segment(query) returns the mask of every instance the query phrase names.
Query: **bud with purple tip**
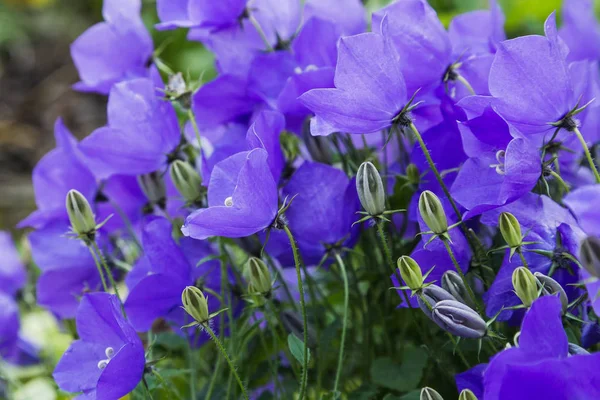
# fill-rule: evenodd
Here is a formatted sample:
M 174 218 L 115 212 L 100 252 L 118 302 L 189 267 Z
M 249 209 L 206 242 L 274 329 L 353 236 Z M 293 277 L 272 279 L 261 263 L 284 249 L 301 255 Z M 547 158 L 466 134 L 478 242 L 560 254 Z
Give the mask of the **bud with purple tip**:
M 456 336 L 465 338 L 478 339 L 484 337 L 487 331 L 487 326 L 485 321 L 471 308 L 455 300 L 442 300 L 433 307 L 432 314 L 433 321 L 444 330 Z

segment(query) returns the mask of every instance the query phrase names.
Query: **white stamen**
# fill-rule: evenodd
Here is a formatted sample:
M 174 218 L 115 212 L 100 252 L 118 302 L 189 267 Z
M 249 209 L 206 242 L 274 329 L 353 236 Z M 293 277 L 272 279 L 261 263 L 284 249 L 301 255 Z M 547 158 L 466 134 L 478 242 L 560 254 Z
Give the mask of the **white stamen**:
M 224 202 L 224 205 L 228 207 L 232 207 L 233 205 L 233 200 L 231 196 L 229 197 L 227 197 Z
M 103 370 L 108 365 L 109 361 L 110 360 L 102 360 L 98 362 L 97 367 L 101 370 Z
M 113 348 L 111 347 L 107 347 L 105 350 L 105 354 L 108 359 L 110 359 L 114 356 L 115 352 Z

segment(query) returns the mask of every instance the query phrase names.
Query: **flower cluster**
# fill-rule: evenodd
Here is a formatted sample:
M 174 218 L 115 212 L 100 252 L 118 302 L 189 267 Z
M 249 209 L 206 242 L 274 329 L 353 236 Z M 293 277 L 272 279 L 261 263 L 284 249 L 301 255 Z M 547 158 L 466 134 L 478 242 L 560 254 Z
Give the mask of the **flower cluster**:
M 72 44 L 71 53 L 81 79 L 74 89 L 108 95 L 107 124 L 78 142 L 59 119 L 55 127 L 56 147 L 39 162 L 32 175 L 38 209 L 19 224 L 34 230 L 28 235 L 33 259 L 38 268 L 37 302 L 64 322 L 76 318 L 78 337 L 55 368 L 54 377 L 60 389 L 91 399 L 116 399 L 134 390 L 144 395 L 183 390 L 160 374 L 186 366 L 187 398 L 216 398 L 220 380 L 224 384 L 223 397 L 248 398 L 270 392 L 276 398 L 343 398 L 360 390 L 392 396 L 413 390 L 424 399 L 456 398 L 456 384 L 462 399 L 600 399 L 599 357 L 600 275 L 599 174 L 595 158 L 600 131 L 600 26 L 591 15 L 592 0 L 566 0 L 560 30 L 553 12 L 544 23 L 544 34 L 506 39 L 502 9 L 492 0 L 488 8 L 456 16 L 446 28 L 426 0 L 398 0 L 368 16 L 360 0 L 157 0 L 158 30 L 187 29 L 188 40 L 200 42 L 215 54 L 217 78 L 200 86 L 162 61 L 140 16 L 141 0 L 104 0 L 102 22 L 90 28 Z M 23 282 L 17 270 L 1 280 L 2 321 L 0 355 L 15 349 L 17 310 L 11 296 Z M 420 345 L 428 349 L 430 369 L 413 383 L 387 381 L 388 372 L 403 355 L 417 353 Z M 220 371 L 221 359 L 230 367 L 226 373 Z M 215 363 L 205 362 L 216 348 Z M 449 380 L 431 377 L 450 373 Z

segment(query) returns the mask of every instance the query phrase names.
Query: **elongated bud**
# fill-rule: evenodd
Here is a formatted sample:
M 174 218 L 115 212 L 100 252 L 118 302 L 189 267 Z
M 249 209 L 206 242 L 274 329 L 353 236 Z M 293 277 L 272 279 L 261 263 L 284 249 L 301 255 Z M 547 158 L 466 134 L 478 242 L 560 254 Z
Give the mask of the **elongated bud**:
M 472 391 L 468 389 L 464 389 L 460 392 L 459 396 L 459 400 L 478 400 L 478 399 Z
M 314 161 L 326 164 L 333 164 L 333 152 L 330 146 L 330 140 L 323 136 L 313 136 L 310 132 L 310 123 L 305 123 L 302 132 L 302 141 L 305 145 L 311 157 Z
M 422 387 L 420 394 L 420 399 L 418 400 L 444 400 L 442 396 L 435 390 L 429 387 L 424 387 L 423 389 Z
M 539 272 L 535 272 L 534 276 L 537 280 L 539 285 L 542 289 L 542 295 L 554 295 L 558 294 L 561 302 L 563 315 L 566 313 L 568 306 L 568 299 L 566 293 L 561 285 L 557 281 L 552 278 L 545 275 Z
M 478 313 L 469 307 L 455 300 L 442 300 L 435 305 L 432 311 L 432 318 L 435 323 L 447 332 L 459 337 L 476 339 L 485 336 L 487 330 L 487 326 L 484 320 L 480 317 Z
M 380 174 L 371 162 L 363 162 L 358 169 L 356 183 L 357 190 L 360 201 L 363 207 L 368 214 L 372 216 L 377 216 L 382 214 L 385 210 L 385 193 L 383 183 Z
M 572 343 L 568 343 L 568 351 L 569 355 L 573 356 L 574 355 L 588 355 L 590 354 L 587 350 L 583 348 L 578 345 Z
M 436 285 L 432 284 L 423 288 L 420 295 L 417 300 L 420 307 L 424 314 L 431 318 L 432 318 L 432 310 L 435 305 L 439 302 L 445 300 L 456 300 L 451 294 L 444 289 Z
M 518 267 L 513 271 L 512 280 L 513 287 L 517 295 L 525 306 L 530 307 L 533 302 L 539 297 L 538 294 L 537 283 L 536 279 L 528 269 L 524 267 Z
M 403 256 L 397 259 L 397 265 L 401 276 L 403 280 L 406 284 L 411 290 L 416 291 L 420 289 L 423 285 L 423 277 L 421 269 L 417 262 L 412 258 L 408 256 Z
M 421 217 L 430 230 L 434 233 L 440 235 L 446 233 L 448 229 L 448 225 L 446 215 L 442 204 L 437 195 L 430 191 L 427 190 L 422 192 L 420 196 L 418 206 Z
M 95 217 L 88 201 L 79 191 L 72 189 L 67 193 L 66 200 L 66 208 L 72 231 L 81 237 L 86 237 L 94 234 L 96 227 Z
M 182 302 L 184 310 L 199 324 L 201 325 L 207 322 L 210 316 L 208 309 L 207 299 L 204 294 L 199 288 L 192 286 L 187 286 L 182 293 Z
M 192 203 L 199 201 L 203 197 L 202 184 L 202 179 L 198 173 L 190 164 L 180 160 L 175 160 L 170 166 L 170 170 L 169 170 L 171 179 L 180 195 L 184 197 L 187 202 Z
M 474 308 L 475 306 L 462 279 L 458 273 L 452 270 L 448 270 L 443 274 L 441 282 L 444 289 L 452 295 L 455 299 L 468 306 Z
M 597 278 L 600 278 L 600 239 L 591 236 L 584 239 L 581 245 L 580 252 L 580 259 L 583 266 L 591 275 Z
M 157 205 L 163 210 L 166 206 L 166 188 L 163 180 L 159 173 L 154 172 L 152 173 L 138 176 L 138 183 L 140 187 L 146 196 L 150 204 Z
M 406 171 L 406 175 L 409 182 L 413 184 L 419 184 L 420 180 L 420 173 L 416 165 L 411 163 L 407 166 Z
M 499 222 L 499 227 L 501 234 L 503 238 L 510 248 L 519 248 L 522 244 L 522 236 L 520 224 L 516 218 L 513 214 L 506 212 L 500 213 Z
M 260 259 L 252 256 L 248 261 L 244 272 L 249 283 L 249 291 L 252 293 L 257 293 L 266 294 L 270 292 L 272 287 L 272 281 L 270 272 L 265 263 Z

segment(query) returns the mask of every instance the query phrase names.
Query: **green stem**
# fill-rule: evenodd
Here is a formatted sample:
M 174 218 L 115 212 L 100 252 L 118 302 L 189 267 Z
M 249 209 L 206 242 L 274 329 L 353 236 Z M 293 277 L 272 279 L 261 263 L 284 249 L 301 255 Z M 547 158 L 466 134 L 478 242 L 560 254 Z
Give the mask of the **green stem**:
M 460 276 L 469 294 L 479 313 L 481 313 L 481 307 L 478 300 L 469 284 L 458 262 L 455 257 L 451 247 L 447 239 L 441 238 L 448 253 L 457 272 Z
M 600 183 L 600 175 L 597 169 L 590 152 L 586 142 L 579 128 L 575 127 L 573 130 L 574 134 L 575 133 L 579 140 L 582 146 L 589 165 L 593 172 L 596 180 L 596 183 Z
M 205 395 L 205 400 L 209 400 L 212 396 L 220 367 L 221 361 L 221 357 L 217 357 L 217 359 L 211 379 L 209 383 L 209 385 L 206 396 Z
M 521 249 L 519 248 L 517 248 L 516 252 L 517 252 L 519 256 L 523 267 L 529 269 L 528 264 Z
M 192 125 L 196 138 L 198 142 L 199 155 L 198 156 L 198 161 L 200 168 L 202 165 L 202 145 L 200 131 L 194 114 L 191 108 L 190 108 L 187 113 L 188 114 L 188 118 Z
M 340 345 L 340 349 L 338 357 L 338 362 L 336 375 L 333 388 L 334 396 L 337 391 L 342 369 L 346 335 L 348 319 L 349 297 L 349 288 L 348 279 L 346 271 L 346 267 L 343 261 L 338 252 L 335 252 L 335 257 L 340 269 L 342 276 L 344 284 L 344 310 L 342 324 L 342 333 Z
M 448 189 L 441 176 L 431 157 L 431 155 L 424 142 L 420 133 L 416 127 L 412 122 L 410 127 L 414 134 L 426 158 L 430 168 L 434 174 L 436 178 L 446 197 L 450 203 L 453 209 L 458 220 L 462 223 L 462 215 L 459 210 L 458 207 L 451 196 Z
M 124 305 L 118 289 L 117 285 L 107 264 L 106 260 L 101 251 L 99 247 L 95 241 L 93 240 L 92 245 L 106 273 L 118 299 L 120 303 L 123 314 L 125 314 Z
M 300 295 L 301 311 L 303 319 L 303 363 L 302 378 L 300 390 L 299 400 L 304 400 L 306 389 L 308 378 L 308 325 L 304 292 L 301 271 L 301 267 L 302 261 L 300 257 L 296 243 L 292 234 L 287 225 L 284 225 L 283 229 L 287 235 L 292 249 L 298 281 L 298 287 Z
M 566 193 L 569 193 L 570 192 L 570 188 L 569 186 L 562 178 L 558 173 L 552 170 L 550 170 L 549 173 L 551 176 L 555 178 L 564 189 Z
M 224 347 L 219 339 L 211 328 L 208 324 L 204 324 L 203 327 L 210 336 L 215 343 L 218 349 L 223 357 L 226 361 L 230 368 L 231 372 L 236 380 L 241 390 L 244 399 L 249 400 L 249 396 L 248 395 L 245 387 L 238 373 L 237 372 L 236 368 Z
M 108 293 L 109 292 L 101 265 L 100 264 L 92 247 L 88 246 L 89 250 L 95 262 L 95 264 L 98 270 L 101 280 L 104 291 Z

